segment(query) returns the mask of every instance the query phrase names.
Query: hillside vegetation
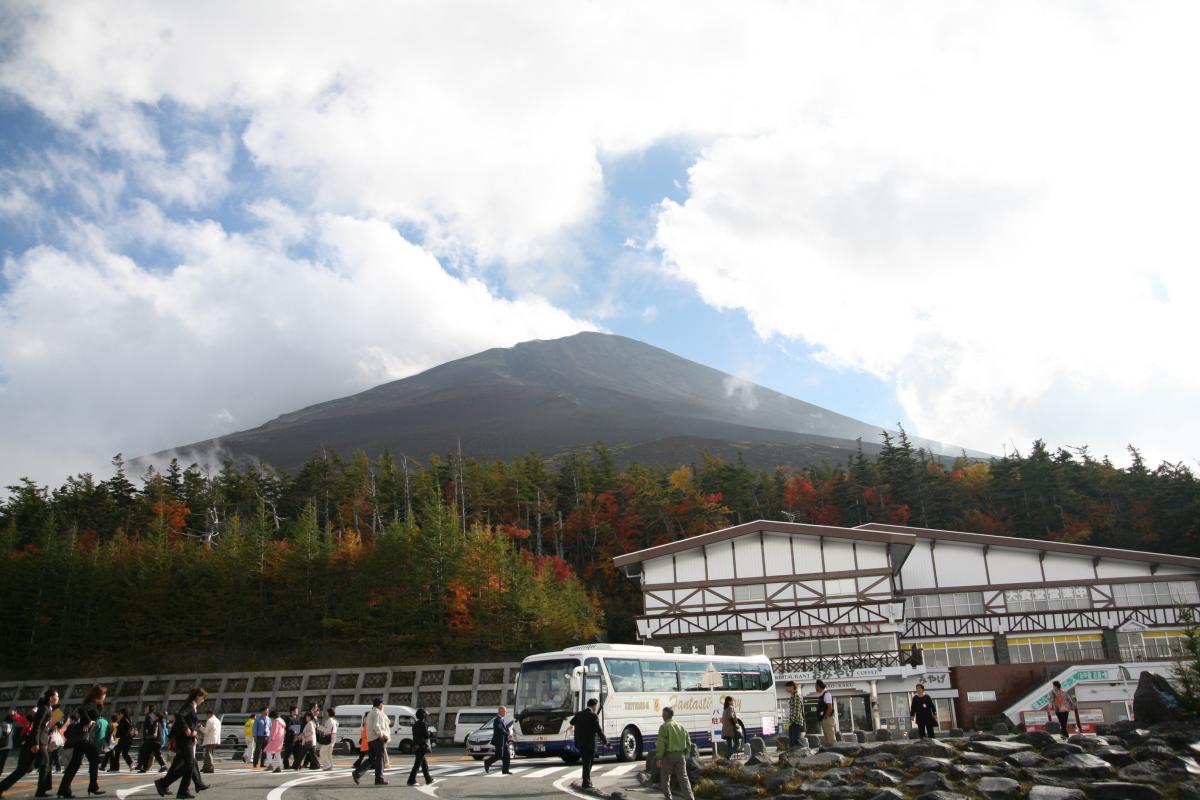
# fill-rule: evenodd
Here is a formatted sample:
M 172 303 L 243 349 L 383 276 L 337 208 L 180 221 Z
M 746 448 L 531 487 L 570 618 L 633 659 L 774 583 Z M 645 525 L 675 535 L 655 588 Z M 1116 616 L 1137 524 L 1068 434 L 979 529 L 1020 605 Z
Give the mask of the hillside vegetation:
M 423 463 L 383 456 L 317 454 L 292 474 L 228 463 L 216 475 L 175 463 L 131 480 L 119 455 L 111 480 L 79 475 L 54 488 L 23 481 L 0 508 L 0 584 L 6 591 L 6 624 L 0 628 L 0 670 L 11 676 L 232 669 L 513 657 L 595 638 L 632 641 L 641 595 L 612 565 L 611 556 L 757 518 L 851 526 L 871 521 L 1200 555 L 1200 482 L 1184 464 L 1147 466 L 1134 449 L 1128 469 L 1092 457 L 1084 450 L 1050 452 L 1043 444 L 988 462 L 961 458 L 951 466 L 913 447 L 904 433 L 885 436 L 877 459 L 854 453 L 845 465 L 764 471 L 710 457 L 672 469 L 633 465 L 618 469 L 605 446 L 551 464 L 535 454 L 505 462 L 431 458 Z

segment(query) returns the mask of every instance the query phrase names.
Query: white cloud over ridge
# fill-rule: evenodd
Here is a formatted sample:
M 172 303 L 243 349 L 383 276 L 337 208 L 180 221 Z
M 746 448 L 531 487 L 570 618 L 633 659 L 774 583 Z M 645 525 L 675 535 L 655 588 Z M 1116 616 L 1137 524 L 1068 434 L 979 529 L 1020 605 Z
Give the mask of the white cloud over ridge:
M 992 451 L 1039 436 L 1116 455 L 1131 440 L 1156 457 L 1200 457 L 1200 434 L 1189 422 L 1200 384 L 1190 368 L 1200 294 L 1195 241 L 1198 125 L 1190 78 L 1200 70 L 1190 38 L 1198 11 L 1186 3 L 1114 5 L 806 3 L 516 4 L 437 2 L 364 5 L 334 13 L 321 4 L 97 2 L 67 4 L 10 3 L 0 90 L 76 140 L 77 152 L 49 149 L 29 168 L 0 174 L 0 216 L 30 218 L 61 233 L 43 246 L 9 255 L 0 309 L 0 425 L 14 465 L 36 463 L 49 448 L 62 455 L 48 479 L 110 455 L 115 435 L 94 437 L 90 458 L 69 451 L 72 437 L 120 430 L 131 453 L 196 439 L 489 346 L 578 331 L 594 313 L 566 312 L 589 260 L 576 238 L 606 202 L 603 160 L 671 139 L 700 147 L 685 202 L 662 204 L 651 249 L 665 271 L 715 307 L 745 310 L 760 335 L 807 342 L 827 364 L 886 378 L 920 435 Z M 207 218 L 234 193 L 246 198 L 237 227 Z M 45 205 L 46 186 L 73 194 L 79 205 L 67 215 Z M 151 364 L 171 363 L 171 391 L 156 392 Z M 658 306 L 619 297 L 613 282 L 601 305 Z M 107 390 L 81 403 L 78 386 Z M 419 248 L 395 231 L 419 230 Z

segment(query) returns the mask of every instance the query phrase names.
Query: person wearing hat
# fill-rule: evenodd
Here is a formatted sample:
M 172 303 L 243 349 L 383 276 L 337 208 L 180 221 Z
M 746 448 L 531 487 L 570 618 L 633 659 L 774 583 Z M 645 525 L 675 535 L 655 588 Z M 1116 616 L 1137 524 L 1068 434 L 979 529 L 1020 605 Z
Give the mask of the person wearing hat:
M 373 706 L 368 713 L 364 722 L 365 733 L 368 745 L 369 757 L 368 761 L 353 772 L 351 776 L 357 785 L 363 774 L 373 766 L 375 774 L 374 785 L 389 785 L 383 776 L 386 746 L 391 728 L 391 721 L 383 710 L 384 698 L 380 696 L 374 699 Z

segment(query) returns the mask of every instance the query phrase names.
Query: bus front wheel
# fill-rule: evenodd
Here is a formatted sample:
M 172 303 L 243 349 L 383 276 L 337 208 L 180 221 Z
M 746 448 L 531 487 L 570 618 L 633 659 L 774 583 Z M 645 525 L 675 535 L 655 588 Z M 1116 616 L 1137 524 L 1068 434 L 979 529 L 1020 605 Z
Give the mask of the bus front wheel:
M 640 735 L 637 729 L 632 726 L 628 726 L 622 731 L 619 750 L 617 755 L 620 761 L 633 761 L 640 760 L 642 756 L 642 743 Z

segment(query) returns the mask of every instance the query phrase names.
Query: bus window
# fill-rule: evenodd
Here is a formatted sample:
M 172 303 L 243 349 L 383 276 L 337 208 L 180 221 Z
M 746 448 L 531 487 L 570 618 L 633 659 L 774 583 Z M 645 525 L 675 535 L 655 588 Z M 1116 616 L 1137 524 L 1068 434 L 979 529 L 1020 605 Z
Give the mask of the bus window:
M 771 689 L 774 685 L 774 678 L 772 669 L 769 664 L 759 664 L 759 688 L 763 690 Z
M 722 684 L 721 689 L 726 690 L 741 690 L 744 688 L 752 688 L 744 686 L 742 671 L 743 667 L 737 663 L 727 663 L 721 663 L 716 665 L 718 670 L 722 673 Z
M 671 692 L 679 690 L 679 684 L 676 663 L 672 661 L 641 661 L 644 690 L 648 692 Z
M 614 691 L 621 692 L 638 692 L 643 691 L 643 685 L 640 661 L 633 659 L 623 659 L 605 658 L 605 662 Z
M 596 681 L 599 687 L 599 694 L 598 698 L 599 709 L 603 709 L 607 698 L 608 688 L 604 680 L 599 659 L 595 657 L 590 657 L 585 659 L 584 666 L 586 671 L 585 682 Z
M 680 686 L 681 690 L 686 691 L 706 691 L 705 687 L 701 684 L 707 665 L 695 663 L 691 663 L 679 662 L 678 666 L 679 670 Z

